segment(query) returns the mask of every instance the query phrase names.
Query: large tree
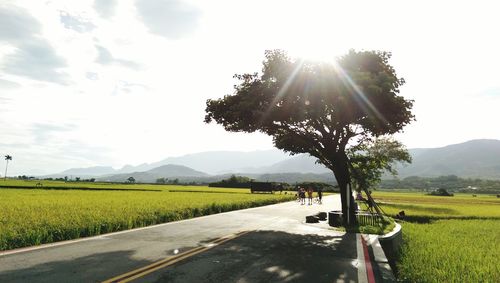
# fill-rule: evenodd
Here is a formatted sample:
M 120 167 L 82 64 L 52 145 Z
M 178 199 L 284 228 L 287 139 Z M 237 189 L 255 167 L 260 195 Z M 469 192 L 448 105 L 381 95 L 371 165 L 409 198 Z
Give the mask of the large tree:
M 239 82 L 234 88 L 234 94 L 225 96 L 220 99 L 207 100 L 205 122 L 209 123 L 213 120 L 223 126 L 226 130 L 236 132 L 252 132 L 259 131 L 272 136 L 276 147 L 292 154 L 307 153 L 317 158 L 318 162 L 332 170 L 340 188 L 344 223 L 355 223 L 354 206 L 348 211 L 348 204 L 351 200 L 349 160 L 346 151 L 351 145 L 358 145 L 380 135 L 392 134 L 398 132 L 414 119 L 411 110 L 413 102 L 399 95 L 399 88 L 405 81 L 398 77 L 394 69 L 388 62 L 391 56 L 389 52 L 371 51 L 357 52 L 353 50 L 333 63 L 308 61 L 290 58 L 283 50 L 273 50 L 265 52 L 262 73 L 235 75 Z

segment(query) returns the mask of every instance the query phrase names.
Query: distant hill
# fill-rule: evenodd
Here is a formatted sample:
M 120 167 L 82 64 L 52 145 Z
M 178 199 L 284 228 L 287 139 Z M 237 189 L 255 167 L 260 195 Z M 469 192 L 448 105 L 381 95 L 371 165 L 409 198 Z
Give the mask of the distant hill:
M 413 161 L 411 165 L 399 167 L 398 171 L 401 177 L 413 176 L 434 177 L 448 175 L 456 175 L 460 177 L 473 178 L 496 179 L 500 179 L 500 140 L 485 139 L 473 140 L 463 143 L 445 146 L 446 147 L 411 150 Z
M 203 172 L 197 171 L 191 168 L 185 166 L 179 165 L 167 164 L 169 165 L 165 165 L 146 171 L 145 173 L 160 175 L 164 177 L 186 176 L 198 177 L 207 176 L 208 176 L 208 174 Z
M 138 172 L 118 174 L 105 176 L 97 178 L 98 181 L 118 182 L 122 182 L 126 181 L 129 177 L 133 177 L 137 182 L 145 182 L 149 183 L 154 182 L 159 178 L 196 178 L 210 176 L 203 172 L 197 171 L 188 167 L 179 165 L 168 164 L 143 172 Z
M 52 176 L 63 177 L 72 175 L 73 177 L 102 176 L 98 179 L 107 179 L 102 175 L 110 175 L 109 180 L 118 175 L 125 174 L 129 178 L 131 173 L 141 175 L 137 172 L 148 173 L 142 178 L 155 181 L 154 176 L 164 177 L 168 178 L 172 176 L 193 178 L 197 177 L 215 180 L 211 177 L 221 176 L 232 173 L 253 177 L 259 177 L 265 174 L 271 174 L 276 178 L 279 174 L 290 173 L 311 174 L 319 179 L 316 175 L 330 174 L 330 171 L 323 166 L 315 163 L 316 159 L 306 154 L 290 156 L 278 150 L 248 152 L 222 151 L 203 152 L 176 157 L 170 157 L 154 163 L 132 166 L 128 165 L 118 170 L 103 166 L 70 169 Z M 428 148 L 408 149 L 413 158 L 413 163 L 406 166 L 398 166 L 400 178 L 410 176 L 433 177 L 447 175 L 456 175 L 460 177 L 467 178 L 500 179 L 500 140 L 489 140 L 483 139 L 437 148 Z M 168 164 L 188 168 L 184 171 L 176 171 L 171 167 L 160 168 Z M 199 172 L 194 173 L 188 170 Z
M 264 150 L 244 152 L 236 151 L 213 151 L 190 154 L 177 157 L 170 157 L 154 163 L 144 163 L 136 166 L 130 165 L 126 165 L 119 169 L 115 169 L 108 166 L 99 166 L 84 168 L 72 168 L 56 174 L 47 175 L 41 177 L 61 177 L 73 175 L 74 176 L 96 176 L 112 174 L 118 174 L 138 172 L 143 172 L 165 165 L 171 164 L 182 165 L 193 169 L 211 174 L 221 174 L 235 172 L 253 172 L 262 168 L 290 158 L 289 155 L 277 149 Z
M 79 168 L 74 168 L 66 170 L 58 174 L 65 175 L 99 175 L 110 174 L 116 172 L 114 171 L 116 170 L 109 166 L 93 166 L 95 167 Z
M 186 166 L 194 169 L 212 174 L 221 174 L 231 172 L 246 171 L 250 171 L 254 168 L 258 168 L 271 165 L 291 157 L 278 149 L 271 150 L 266 150 L 245 152 L 233 151 L 215 151 L 203 152 L 185 155 L 178 157 L 170 157 L 157 162 L 135 166 L 126 165 L 115 173 L 123 173 L 145 171 L 167 164 L 173 164 Z
M 397 166 L 400 178 L 411 176 L 434 177 L 449 175 L 454 175 L 465 178 L 500 179 L 500 140 L 486 139 L 480 139 L 438 148 L 426 148 L 408 149 L 413 159 L 412 164 L 407 165 Z M 257 172 L 263 173 L 265 172 L 272 173 L 295 172 L 322 174 L 331 171 L 319 164 L 315 164 L 316 158 L 302 154 L 261 169 Z M 393 178 L 387 175 L 386 178 Z
M 46 178 L 62 178 L 66 177 L 70 178 L 75 177 L 79 177 L 83 179 L 115 173 L 116 171 L 115 169 L 109 166 L 93 166 L 95 167 L 77 168 L 73 168 L 63 171 L 59 173 L 42 176 L 39 177 Z
M 276 163 L 270 166 L 259 168 L 254 172 L 263 173 L 288 173 L 292 172 L 309 173 L 320 174 L 327 173 L 331 173 L 331 171 L 321 164 L 316 164 L 316 158 L 312 157 L 307 154 L 301 154 L 290 158 Z

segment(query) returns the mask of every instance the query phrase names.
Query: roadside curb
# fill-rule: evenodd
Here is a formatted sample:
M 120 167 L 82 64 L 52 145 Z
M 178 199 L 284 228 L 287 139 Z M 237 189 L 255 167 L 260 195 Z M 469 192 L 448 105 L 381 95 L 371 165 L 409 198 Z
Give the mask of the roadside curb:
M 370 256 L 373 265 L 376 272 L 377 281 L 384 282 L 395 282 L 397 281 L 390 265 L 388 257 L 391 258 L 396 254 L 394 254 L 398 249 L 402 242 L 402 232 L 401 225 L 395 223 L 396 225 L 394 229 L 389 233 L 381 236 L 372 234 L 365 234 L 361 235 L 366 242 L 371 252 Z
M 389 233 L 384 235 L 378 236 L 378 239 L 386 255 L 390 260 L 394 260 L 396 257 L 403 242 L 402 233 L 402 228 L 400 224 L 395 222 L 395 226 L 393 230 Z
M 388 260 L 380 243 L 377 235 L 368 234 L 370 235 L 362 235 L 366 242 L 368 246 L 370 251 L 371 251 L 370 256 L 374 270 L 376 274 L 377 282 L 397 282 L 393 272 Z

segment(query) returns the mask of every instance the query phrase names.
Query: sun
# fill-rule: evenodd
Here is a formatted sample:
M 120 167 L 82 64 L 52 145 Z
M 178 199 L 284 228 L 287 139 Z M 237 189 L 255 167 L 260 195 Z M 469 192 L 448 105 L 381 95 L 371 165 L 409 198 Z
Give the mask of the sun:
M 287 51 L 291 57 L 295 58 L 299 58 L 310 61 L 316 61 L 321 62 L 334 63 L 340 55 L 347 53 L 343 50 L 330 44 L 326 44 L 323 42 L 318 44 L 318 42 L 307 40 L 298 44 L 294 44 L 287 49 Z

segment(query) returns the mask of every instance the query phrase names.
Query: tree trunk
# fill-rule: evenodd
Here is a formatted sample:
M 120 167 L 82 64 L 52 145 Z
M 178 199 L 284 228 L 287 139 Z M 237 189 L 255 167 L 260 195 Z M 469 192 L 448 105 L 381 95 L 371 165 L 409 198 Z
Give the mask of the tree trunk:
M 10 160 L 6 160 L 6 166 L 4 180 L 6 180 L 7 176 L 8 161 Z
M 335 164 L 333 172 L 337 181 L 340 190 L 343 220 L 343 225 L 347 226 L 349 222 L 350 225 L 355 225 L 356 222 L 355 213 L 356 212 L 354 199 L 352 195 L 352 190 L 350 184 L 350 175 L 348 165 L 348 159 L 346 153 L 338 153 L 334 158 L 335 162 L 333 163 Z M 350 206 L 348 207 L 348 200 L 350 201 Z M 350 209 L 348 214 L 348 208 Z

